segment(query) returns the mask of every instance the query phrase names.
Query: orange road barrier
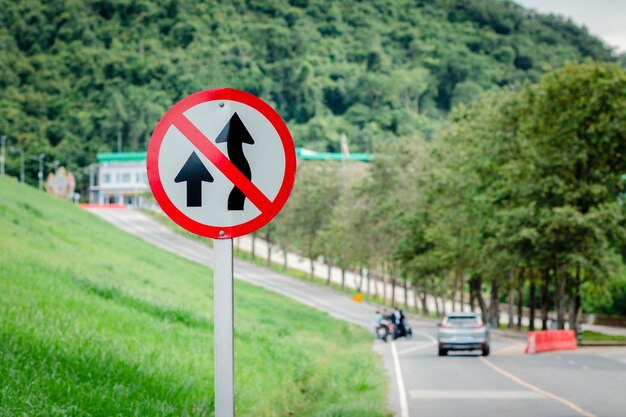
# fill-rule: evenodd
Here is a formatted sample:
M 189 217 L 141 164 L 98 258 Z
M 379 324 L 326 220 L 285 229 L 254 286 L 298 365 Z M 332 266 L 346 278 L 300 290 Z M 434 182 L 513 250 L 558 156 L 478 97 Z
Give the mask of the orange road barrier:
M 559 350 L 572 350 L 577 349 L 576 335 L 573 330 L 548 330 L 546 331 L 534 331 L 528 332 L 528 343 L 524 352 L 532 354 L 548 351 Z
M 352 300 L 358 302 L 362 302 L 363 300 L 363 295 L 359 293 L 360 294 L 356 294 L 353 298 L 352 296 Z

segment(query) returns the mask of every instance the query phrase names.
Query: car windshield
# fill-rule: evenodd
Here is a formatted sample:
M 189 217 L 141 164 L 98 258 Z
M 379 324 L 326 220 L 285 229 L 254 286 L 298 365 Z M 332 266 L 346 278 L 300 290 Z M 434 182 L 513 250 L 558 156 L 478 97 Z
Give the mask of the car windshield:
M 466 328 L 477 327 L 480 325 L 477 317 L 448 317 L 446 324 L 447 327 L 460 328 Z

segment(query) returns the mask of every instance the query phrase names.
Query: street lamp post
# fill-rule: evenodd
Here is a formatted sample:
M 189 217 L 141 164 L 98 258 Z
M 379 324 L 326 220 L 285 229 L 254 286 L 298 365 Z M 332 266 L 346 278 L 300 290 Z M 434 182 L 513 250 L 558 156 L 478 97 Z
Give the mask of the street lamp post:
M 24 152 L 22 148 L 10 147 L 9 146 L 9 151 L 15 153 L 15 152 L 19 152 L 20 156 L 20 183 L 24 183 L 25 179 L 24 162 Z

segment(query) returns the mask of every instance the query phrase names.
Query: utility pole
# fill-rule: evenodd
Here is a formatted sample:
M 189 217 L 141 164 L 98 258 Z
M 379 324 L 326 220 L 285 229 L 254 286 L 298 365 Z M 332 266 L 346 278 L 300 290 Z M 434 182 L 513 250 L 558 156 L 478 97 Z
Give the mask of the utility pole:
M 19 151 L 20 155 L 20 183 L 24 183 L 25 179 L 24 160 L 24 152 L 22 148 L 10 147 L 9 146 L 9 151 L 14 153 Z
M 42 153 L 38 155 L 39 163 L 39 169 L 38 173 L 39 187 L 40 191 L 43 191 L 43 178 L 44 162 L 45 154 Z
M 121 153 L 122 151 L 122 135 L 121 131 L 118 131 L 117 140 L 117 147 L 118 153 Z
M 1 144 L 0 165 L 0 176 L 4 176 L 5 174 L 5 169 L 6 149 L 6 142 L 7 136 L 2 134 L 1 139 Z
M 39 169 L 38 173 L 39 187 L 40 191 L 43 191 L 43 179 L 44 161 L 45 155 L 46 154 L 42 153 L 36 156 L 37 157 L 30 156 L 29 159 L 36 160 L 39 162 Z

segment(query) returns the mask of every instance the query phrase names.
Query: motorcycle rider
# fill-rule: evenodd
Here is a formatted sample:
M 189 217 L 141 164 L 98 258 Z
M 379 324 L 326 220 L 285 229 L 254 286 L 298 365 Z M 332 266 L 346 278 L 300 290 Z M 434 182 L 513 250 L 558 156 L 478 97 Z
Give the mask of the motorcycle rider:
M 394 325 L 395 329 L 394 330 L 396 337 L 404 336 L 406 335 L 405 320 L 405 316 L 402 311 L 398 306 L 394 306 L 394 310 L 390 317 L 391 321 Z

